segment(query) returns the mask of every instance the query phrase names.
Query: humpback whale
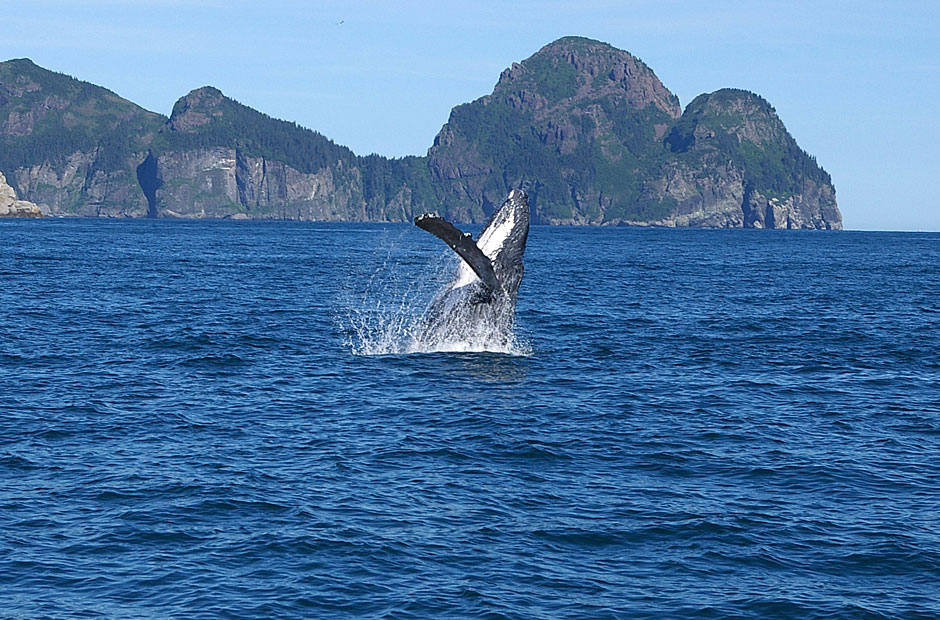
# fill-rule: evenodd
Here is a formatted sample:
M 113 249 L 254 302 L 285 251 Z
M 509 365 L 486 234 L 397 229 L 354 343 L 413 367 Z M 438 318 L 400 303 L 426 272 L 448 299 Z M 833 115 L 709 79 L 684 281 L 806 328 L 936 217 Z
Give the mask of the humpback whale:
M 415 218 L 415 224 L 443 241 L 461 257 L 455 277 L 433 299 L 424 316 L 424 328 L 416 338 L 426 343 L 463 342 L 485 347 L 489 345 L 504 347 L 511 341 L 515 305 L 524 270 L 523 259 L 529 228 L 529 209 L 527 193 L 513 189 L 499 208 L 492 214 L 475 242 L 469 233 L 463 233 L 452 224 L 439 216 L 426 213 Z

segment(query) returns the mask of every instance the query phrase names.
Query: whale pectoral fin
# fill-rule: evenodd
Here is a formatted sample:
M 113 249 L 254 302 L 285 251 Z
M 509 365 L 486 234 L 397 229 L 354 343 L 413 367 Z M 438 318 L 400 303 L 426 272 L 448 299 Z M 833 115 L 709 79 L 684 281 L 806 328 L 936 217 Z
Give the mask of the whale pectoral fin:
M 469 234 L 465 234 L 441 217 L 429 214 L 425 214 L 415 218 L 415 224 L 420 228 L 429 232 L 442 240 L 466 262 L 485 285 L 489 291 L 497 291 L 501 286 L 493 268 L 492 263 L 474 242 Z

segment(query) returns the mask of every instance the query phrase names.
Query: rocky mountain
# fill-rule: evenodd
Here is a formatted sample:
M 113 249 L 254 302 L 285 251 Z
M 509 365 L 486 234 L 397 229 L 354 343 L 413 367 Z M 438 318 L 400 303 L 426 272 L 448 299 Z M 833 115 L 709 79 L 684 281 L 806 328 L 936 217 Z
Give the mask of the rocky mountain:
M 191 92 L 177 102 L 163 130 L 159 132 L 138 175 L 152 214 L 179 217 L 230 217 L 320 220 L 405 220 L 417 213 L 431 194 L 426 166 L 415 157 L 395 160 L 373 157 L 361 158 L 318 133 L 289 122 L 274 119 L 224 96 L 216 88 L 204 87 Z
M 650 207 L 642 189 L 654 166 L 665 154 L 663 139 L 681 114 L 678 98 L 667 90 L 649 67 L 628 53 L 589 39 L 566 37 L 547 46 L 528 59 L 504 71 L 492 94 L 454 109 L 428 153 L 433 178 L 444 188 L 448 208 L 469 211 L 499 202 L 511 187 L 527 187 L 542 222 L 577 223 L 600 223 L 618 221 L 629 213 L 642 221 Z
M 679 121 L 672 127 L 664 142 L 670 154 L 645 184 L 645 194 L 671 207 L 669 213 L 660 223 L 667 225 L 686 226 L 780 228 L 841 228 L 841 215 L 838 210 L 830 177 L 793 139 L 768 102 L 754 94 L 743 90 L 725 89 L 698 97 L 689 104 Z M 712 175 L 703 175 L 702 171 L 712 171 Z
M 0 168 L 20 196 L 47 207 L 52 214 L 96 216 L 139 216 L 147 214 L 146 200 L 137 181 L 135 171 L 146 155 L 147 145 L 164 124 L 161 116 L 147 111 L 103 88 L 43 69 L 25 58 L 0 63 Z
M 492 94 L 454 109 L 428 154 L 433 178 L 445 191 L 444 200 L 449 210 L 478 216 L 512 187 L 526 187 L 538 208 L 538 221 L 549 223 L 729 227 L 842 228 L 830 177 L 798 146 L 766 100 L 742 90 L 723 90 L 696 98 L 683 113 L 676 98 L 640 59 L 606 44 L 578 37 L 565 37 L 550 44 L 525 61 L 504 71 Z
M 796 143 L 767 101 L 749 92 L 727 89 L 698 97 L 684 109 L 648 66 L 629 53 L 594 40 L 565 36 L 503 72 L 491 94 L 455 108 L 425 157 L 390 159 L 376 155 L 361 157 L 314 131 L 270 117 L 230 99 L 211 86 L 194 90 L 176 103 L 169 118 L 149 112 L 103 88 L 37 67 L 27 59 L 0 63 L 0 167 L 21 197 L 40 204 L 53 215 L 274 218 L 325 220 L 404 221 L 423 211 L 438 211 L 456 221 L 481 222 L 514 186 L 529 190 L 537 221 L 546 223 L 788 228 L 842 228 L 831 179 Z
M 233 217 L 326 220 L 406 220 L 435 203 L 425 158 L 388 159 L 375 156 L 360 157 L 315 132 L 268 116 L 236 102 L 210 86 L 194 90 L 176 103 L 169 118 L 147 111 L 105 89 L 40 67 L 25 59 L 0 63 L 0 169 L 8 174 L 12 186 L 22 196 L 45 206 L 52 215 L 211 218 Z

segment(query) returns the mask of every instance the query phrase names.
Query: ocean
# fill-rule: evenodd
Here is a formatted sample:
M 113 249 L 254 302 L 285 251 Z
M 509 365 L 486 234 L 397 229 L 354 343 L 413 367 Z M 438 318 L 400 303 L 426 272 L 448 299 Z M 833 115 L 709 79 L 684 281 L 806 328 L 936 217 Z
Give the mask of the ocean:
M 857 619 L 940 618 L 940 234 L 531 227 L 512 343 L 497 351 L 409 346 L 420 312 L 457 265 L 440 241 L 410 225 L 54 219 L 0 222 L 0 618 L 705 618 Z

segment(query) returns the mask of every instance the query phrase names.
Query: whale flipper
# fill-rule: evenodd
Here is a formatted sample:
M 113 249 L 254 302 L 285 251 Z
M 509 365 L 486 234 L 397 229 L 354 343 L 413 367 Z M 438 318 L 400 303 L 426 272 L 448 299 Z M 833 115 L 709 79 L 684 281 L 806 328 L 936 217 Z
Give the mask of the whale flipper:
M 480 279 L 487 289 L 487 293 L 498 291 L 501 287 L 491 261 L 476 244 L 469 233 L 463 233 L 449 222 L 438 216 L 430 214 L 424 214 L 415 218 L 415 224 L 420 228 L 429 232 L 442 240 L 461 257 Z
M 441 239 L 463 259 L 455 271 L 453 279 L 441 288 L 430 302 L 423 315 L 420 327 L 413 332 L 415 350 L 452 350 L 465 350 L 504 350 L 512 344 L 514 337 L 512 333 L 517 296 L 524 272 L 523 257 L 528 236 L 530 215 L 527 195 L 522 191 L 513 189 L 499 208 L 494 211 L 475 240 L 439 216 L 427 213 L 414 219 L 417 226 Z

